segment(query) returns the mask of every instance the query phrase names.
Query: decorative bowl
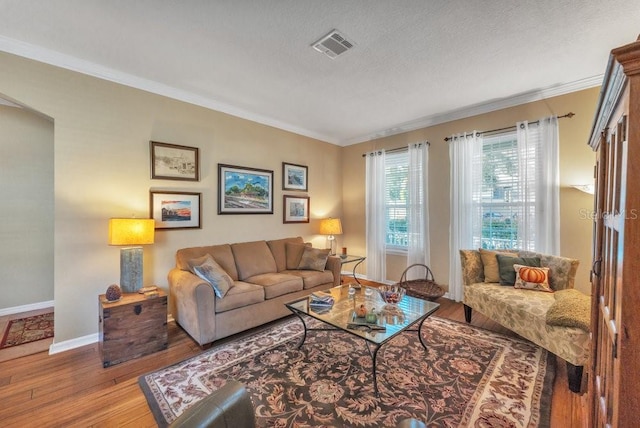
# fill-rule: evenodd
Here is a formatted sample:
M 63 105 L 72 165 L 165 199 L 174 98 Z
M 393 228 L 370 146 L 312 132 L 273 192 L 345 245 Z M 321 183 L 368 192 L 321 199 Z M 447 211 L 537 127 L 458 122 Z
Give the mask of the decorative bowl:
M 402 299 L 406 293 L 405 289 L 397 285 L 385 285 L 378 287 L 379 294 L 384 302 L 390 305 L 397 305 Z

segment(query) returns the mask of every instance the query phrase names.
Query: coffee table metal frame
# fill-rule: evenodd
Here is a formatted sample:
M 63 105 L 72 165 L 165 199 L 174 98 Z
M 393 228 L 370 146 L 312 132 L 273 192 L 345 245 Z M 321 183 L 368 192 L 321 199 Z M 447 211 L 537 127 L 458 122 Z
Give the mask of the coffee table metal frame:
M 306 339 L 308 331 L 343 331 L 364 339 L 372 359 L 372 367 L 375 396 L 379 396 L 376 365 L 378 350 L 386 343 L 404 331 L 417 331 L 420 342 L 426 351 L 427 347 L 420 333 L 424 321 L 439 308 L 440 304 L 408 296 L 405 296 L 397 306 L 391 305 L 385 305 L 376 289 L 364 285 L 351 297 L 348 292 L 349 285 L 342 285 L 317 294 L 330 294 L 334 299 L 333 307 L 323 309 L 313 308 L 309 305 L 311 295 L 286 303 L 285 306 L 300 319 L 304 327 L 303 335 L 298 346 L 300 350 Z M 384 327 L 384 331 L 368 328 L 366 323 L 358 323 L 357 328 L 348 328 L 354 321 L 353 315 L 355 307 L 364 304 L 368 309 L 372 307 L 381 309 L 378 318 L 378 322 L 373 326 Z M 305 316 L 318 320 L 334 328 L 310 328 L 305 321 Z M 390 323 L 385 320 L 395 321 Z

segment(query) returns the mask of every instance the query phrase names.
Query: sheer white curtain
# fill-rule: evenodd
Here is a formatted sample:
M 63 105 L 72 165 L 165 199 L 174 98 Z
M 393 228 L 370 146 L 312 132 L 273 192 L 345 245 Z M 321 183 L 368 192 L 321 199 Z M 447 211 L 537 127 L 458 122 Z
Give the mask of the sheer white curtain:
M 450 213 L 449 298 L 456 301 L 463 301 L 463 289 L 462 273 L 459 250 L 478 248 L 480 243 L 474 241 L 474 236 L 481 236 L 481 222 L 479 212 L 479 202 L 473 199 L 482 193 L 478 190 L 482 182 L 482 137 L 475 132 L 468 134 L 461 134 L 452 136 L 449 144 L 450 162 Z
M 559 213 L 559 136 L 557 116 L 539 119 L 538 124 L 530 124 L 526 121 L 517 123 L 518 168 L 520 176 L 519 191 L 523 205 L 523 215 L 518 222 L 518 237 L 523 240 L 523 250 L 530 250 L 550 254 L 559 254 L 560 250 Z
M 366 275 L 368 279 L 383 282 L 386 278 L 386 255 L 385 232 L 386 234 L 385 197 L 386 192 L 385 185 L 386 180 L 385 167 L 385 150 L 378 151 L 367 153 L 366 158 L 366 253 L 367 251 Z
M 408 186 L 407 209 L 408 241 L 407 266 L 415 264 L 423 264 L 430 266 L 429 208 L 428 193 L 428 175 L 429 143 L 409 144 L 408 149 Z M 407 271 L 407 280 L 424 278 L 425 273 L 416 267 Z

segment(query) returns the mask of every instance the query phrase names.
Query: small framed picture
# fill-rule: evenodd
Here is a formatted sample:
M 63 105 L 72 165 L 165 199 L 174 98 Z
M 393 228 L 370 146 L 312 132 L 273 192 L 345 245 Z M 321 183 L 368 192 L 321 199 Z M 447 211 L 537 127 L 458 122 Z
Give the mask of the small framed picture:
M 287 163 L 283 162 L 282 166 L 283 172 L 283 183 L 282 190 L 301 191 L 308 191 L 308 167 L 306 166 Z
M 310 197 L 304 197 L 285 195 L 283 197 L 283 223 L 309 223 L 309 213 Z
M 178 229 L 201 228 L 201 193 L 187 192 L 159 191 L 150 191 L 150 215 L 155 221 L 155 229 Z
M 151 159 L 151 179 L 158 179 L 177 180 L 190 181 L 199 181 L 199 149 L 194 147 L 188 147 L 152 141 L 150 141 Z
M 273 214 L 273 171 L 230 165 L 218 164 L 218 214 Z

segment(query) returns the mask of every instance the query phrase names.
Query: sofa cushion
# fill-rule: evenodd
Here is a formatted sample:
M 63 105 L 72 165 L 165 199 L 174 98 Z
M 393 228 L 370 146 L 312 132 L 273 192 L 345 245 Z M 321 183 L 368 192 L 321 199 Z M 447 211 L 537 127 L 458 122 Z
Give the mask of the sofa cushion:
M 543 267 L 537 267 L 525 266 L 517 264 L 513 264 L 516 274 L 516 278 L 514 288 L 527 289 L 536 291 L 553 292 L 553 291 L 550 287 L 548 280 L 549 274 L 549 268 Z
M 550 268 L 549 281 L 551 288 L 555 291 L 574 288 L 574 282 L 576 273 L 579 266 L 579 260 L 565 257 L 544 254 L 526 251 L 522 251 L 517 254 L 522 257 L 539 257 L 541 261 L 541 266 Z
M 216 313 L 224 312 L 246 306 L 261 302 L 265 300 L 263 287 L 261 286 L 240 281 L 236 281 L 224 298 L 220 298 L 216 297 L 215 310 Z
M 234 256 L 239 279 L 243 281 L 248 278 L 257 275 L 267 273 L 273 273 L 277 272 L 277 268 L 275 260 L 266 242 L 267 241 L 252 241 L 254 242 L 237 243 L 230 245 Z
M 517 252 L 487 250 L 481 248 L 479 250 L 483 265 L 484 273 L 484 282 L 489 282 L 491 283 L 500 282 L 500 278 L 498 262 L 496 256 L 499 254 L 505 256 L 517 256 Z
M 264 274 L 259 274 L 246 279 L 247 282 L 261 286 L 264 288 L 264 294 L 266 299 L 271 299 L 286 294 L 302 290 L 303 288 L 303 283 L 302 278 L 296 276 L 283 273 L 268 273 Z
M 333 274 L 331 271 L 327 270 L 321 272 L 310 270 L 288 270 L 283 272 L 288 274 L 297 276 L 302 278 L 303 282 L 304 289 L 309 289 L 317 286 L 323 284 L 329 284 L 330 287 L 333 286 Z
M 230 276 L 216 263 L 210 254 L 207 254 L 199 258 L 191 260 L 190 263 L 193 272 L 199 277 L 211 284 L 217 297 L 223 298 L 234 284 L 234 283 Z
M 307 244 L 291 243 L 289 242 L 285 244 L 286 252 L 286 270 L 295 270 L 297 269 L 303 254 L 306 247 L 311 246 L 311 244 Z
M 199 247 L 195 247 L 179 249 L 176 254 L 176 267 L 182 270 L 187 270 L 191 271 L 191 267 L 189 261 L 203 256 L 209 253 L 214 259 L 234 281 L 238 280 L 238 274 L 233 254 L 229 244 L 222 244 L 224 245 L 219 245 Z
M 291 238 L 287 238 L 275 240 L 267 241 L 267 245 L 268 245 L 271 251 L 276 263 L 278 273 L 287 269 L 287 265 L 286 244 L 291 243 L 301 245 L 305 244 L 302 237 L 295 237 Z
M 297 268 L 301 270 L 313 270 L 321 272 L 325 270 L 326 263 L 329 255 L 330 249 L 318 249 L 310 247 L 305 247 L 302 255 L 301 259 Z
M 516 272 L 513 266 L 516 264 L 528 266 L 540 267 L 540 258 L 536 257 L 522 257 L 504 256 L 499 254 L 495 256 L 498 260 L 500 279 L 500 284 L 513 286 L 515 284 L 516 276 Z

